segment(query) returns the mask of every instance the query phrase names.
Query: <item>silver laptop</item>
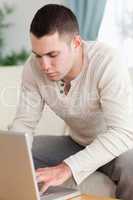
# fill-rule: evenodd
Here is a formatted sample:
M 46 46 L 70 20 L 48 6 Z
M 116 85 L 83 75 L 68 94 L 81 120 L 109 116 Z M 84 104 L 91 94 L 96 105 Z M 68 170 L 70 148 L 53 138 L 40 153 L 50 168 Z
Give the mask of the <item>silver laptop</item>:
M 33 163 L 32 156 L 29 143 L 28 136 L 27 134 L 23 134 L 5 131 L 0 131 L 0 200 L 65 200 L 71 198 L 80 194 L 77 190 L 69 188 L 57 187 L 50 187 L 44 194 L 40 196 L 40 195 L 36 179 L 34 166 Z

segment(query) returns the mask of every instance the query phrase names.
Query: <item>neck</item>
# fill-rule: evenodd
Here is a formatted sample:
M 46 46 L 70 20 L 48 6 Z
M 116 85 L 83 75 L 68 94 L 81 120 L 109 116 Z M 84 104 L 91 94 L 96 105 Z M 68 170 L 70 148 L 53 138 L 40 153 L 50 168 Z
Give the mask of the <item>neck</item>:
M 63 79 L 66 84 L 68 83 L 69 84 L 71 80 L 75 79 L 79 74 L 81 72 L 83 65 L 83 49 L 82 44 L 81 46 L 78 52 L 77 51 L 76 59 L 74 60 L 76 60 L 73 66 L 69 72 L 66 77 L 63 78 L 65 79 Z

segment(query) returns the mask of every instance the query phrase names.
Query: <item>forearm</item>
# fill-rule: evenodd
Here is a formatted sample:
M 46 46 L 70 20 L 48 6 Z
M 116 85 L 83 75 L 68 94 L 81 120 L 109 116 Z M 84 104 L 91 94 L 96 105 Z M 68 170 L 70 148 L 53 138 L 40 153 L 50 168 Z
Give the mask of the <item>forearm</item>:
M 31 68 L 30 59 L 25 65 L 23 72 L 22 80 L 22 84 L 20 90 L 19 104 L 18 105 L 15 117 L 11 125 L 9 125 L 8 129 L 11 131 L 20 132 L 24 132 L 29 134 L 31 142 L 32 143 L 33 138 L 32 136 L 37 125 L 40 119 L 44 106 L 44 100 L 41 95 L 39 89 L 35 80 L 34 81 L 34 76 Z
M 133 148 L 133 136 L 132 132 L 125 132 L 120 130 L 116 130 L 110 129 L 109 131 L 104 134 L 99 135 L 94 141 L 83 150 L 68 158 L 63 161 L 70 166 L 69 167 L 71 168 L 73 176 L 77 184 L 80 184 L 84 179 L 95 171 L 100 167 L 104 165 L 112 160 L 116 157 L 125 152 L 128 150 Z

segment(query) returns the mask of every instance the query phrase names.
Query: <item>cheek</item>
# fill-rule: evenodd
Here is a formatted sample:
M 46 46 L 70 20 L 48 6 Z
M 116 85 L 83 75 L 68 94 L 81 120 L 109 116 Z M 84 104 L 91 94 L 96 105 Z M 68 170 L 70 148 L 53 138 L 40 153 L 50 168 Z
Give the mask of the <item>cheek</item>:
M 42 64 L 41 60 L 36 58 L 36 61 L 38 64 L 39 69 L 41 69 Z
M 66 57 L 62 55 L 63 56 L 60 56 L 54 60 L 53 61 L 53 65 L 57 68 L 62 68 L 62 67 L 67 61 Z
M 72 58 L 70 54 L 66 53 L 65 55 L 65 53 L 61 55 L 60 58 L 60 63 L 64 65 L 68 65 L 72 62 Z

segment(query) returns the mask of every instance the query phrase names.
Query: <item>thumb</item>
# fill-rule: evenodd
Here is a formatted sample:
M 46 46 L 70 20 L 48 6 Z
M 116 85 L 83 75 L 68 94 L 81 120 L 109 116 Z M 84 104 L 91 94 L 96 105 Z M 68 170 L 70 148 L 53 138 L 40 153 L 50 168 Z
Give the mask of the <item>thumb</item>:
M 46 192 L 47 189 L 51 186 L 50 182 L 46 182 L 48 183 L 44 182 L 46 183 L 42 185 L 44 186 L 42 186 L 40 192 L 42 193 Z

